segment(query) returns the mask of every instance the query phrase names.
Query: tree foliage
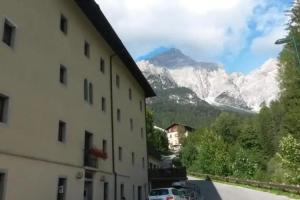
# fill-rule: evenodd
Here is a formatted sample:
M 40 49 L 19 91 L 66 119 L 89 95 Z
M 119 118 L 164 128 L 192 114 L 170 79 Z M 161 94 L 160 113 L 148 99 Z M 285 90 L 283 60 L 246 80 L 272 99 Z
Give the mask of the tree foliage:
M 298 0 L 291 11 L 291 18 L 288 27 L 289 33 L 287 37 L 290 41 L 284 47 L 279 57 L 280 65 L 279 81 L 281 90 L 279 99 L 268 106 L 264 106 L 256 116 L 246 116 L 242 117 L 238 115 L 230 113 L 221 113 L 208 129 L 198 131 L 187 139 L 181 153 L 181 158 L 183 162 L 190 170 L 198 172 L 227 176 L 228 175 L 242 178 L 300 184 L 300 64 L 297 58 L 297 53 L 292 38 L 296 43 L 300 55 L 300 1 Z
M 280 150 L 278 154 L 279 157 L 283 168 L 285 171 L 284 176 L 285 182 L 298 184 L 299 182 L 300 184 L 300 144 L 293 136 L 289 134 L 290 135 L 284 136 L 280 142 Z
M 162 131 L 154 128 L 153 118 L 153 114 L 151 111 L 147 110 L 146 111 L 146 128 L 147 142 L 148 152 L 154 156 L 160 157 L 160 155 L 167 154 L 168 154 L 169 151 L 168 146 L 168 140 L 166 134 Z

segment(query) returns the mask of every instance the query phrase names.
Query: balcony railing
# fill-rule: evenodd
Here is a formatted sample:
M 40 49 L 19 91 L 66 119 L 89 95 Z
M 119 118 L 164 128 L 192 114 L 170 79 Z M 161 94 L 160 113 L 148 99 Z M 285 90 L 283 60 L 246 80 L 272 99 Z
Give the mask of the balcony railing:
M 170 179 L 181 180 L 185 180 L 187 179 L 187 175 L 186 168 L 169 168 L 167 169 L 149 169 L 149 179 L 152 180 L 166 180 Z
M 92 155 L 90 154 L 89 150 L 84 150 L 84 166 L 87 167 L 98 168 L 98 159 Z

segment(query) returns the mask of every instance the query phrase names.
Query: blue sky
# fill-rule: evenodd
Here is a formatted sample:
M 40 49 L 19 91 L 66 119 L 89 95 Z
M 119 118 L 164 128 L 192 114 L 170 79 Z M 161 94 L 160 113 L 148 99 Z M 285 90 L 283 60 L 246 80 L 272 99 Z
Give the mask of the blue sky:
M 137 58 L 148 53 L 154 49 L 162 46 L 179 48 L 186 54 L 199 61 L 215 62 L 223 64 L 227 72 L 239 72 L 248 73 L 263 64 L 266 60 L 277 57 L 282 47 L 274 45 L 275 40 L 286 35 L 285 28 L 288 19 L 284 11 L 288 10 L 292 4 L 293 0 L 185 0 L 115 0 L 96 0 L 107 17 L 134 58 Z
M 247 39 L 246 44 L 242 50 L 233 59 L 229 58 L 230 59 L 226 58 L 226 55 L 221 56 L 217 59 L 225 65 L 226 70 L 232 72 L 236 71 L 240 71 L 246 73 L 261 65 L 268 59 L 277 57 L 282 47 L 274 44 L 275 40 L 285 36 L 285 24 L 288 20 L 284 13 L 287 10 L 291 7 L 293 1 L 283 0 L 269 0 L 265 6 L 259 6 L 254 9 L 254 12 L 258 19 L 263 16 L 268 14 L 271 16 L 267 20 L 264 27 L 260 27 L 260 23 L 254 17 L 248 21 L 248 26 L 250 30 Z M 253 42 L 257 41 L 257 38 L 262 38 L 262 44 L 265 47 L 258 51 L 254 51 L 256 50 L 251 48 L 253 48 Z M 265 40 L 265 45 L 263 42 Z M 278 31 L 278 33 L 275 32 Z

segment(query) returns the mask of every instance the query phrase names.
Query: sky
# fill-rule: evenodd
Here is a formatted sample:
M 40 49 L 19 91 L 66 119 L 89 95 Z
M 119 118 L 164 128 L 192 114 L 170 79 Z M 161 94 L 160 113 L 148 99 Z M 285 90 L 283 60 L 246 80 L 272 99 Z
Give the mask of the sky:
M 282 47 L 274 44 L 276 40 L 286 36 L 286 24 L 288 21 L 288 17 L 285 13 L 292 5 L 293 0 L 96 0 L 100 7 L 131 54 L 135 59 L 146 54 L 159 47 L 174 47 L 180 49 L 186 54 L 198 61 L 215 62 L 224 65 L 226 72 L 237 72 L 248 73 L 261 65 L 267 60 L 271 58 L 276 58 Z

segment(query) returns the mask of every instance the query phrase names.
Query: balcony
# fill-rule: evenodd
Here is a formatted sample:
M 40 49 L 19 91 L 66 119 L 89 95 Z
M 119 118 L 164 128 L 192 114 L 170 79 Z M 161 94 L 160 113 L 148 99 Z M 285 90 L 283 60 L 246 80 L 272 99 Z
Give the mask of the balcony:
M 149 179 L 152 180 L 168 180 L 166 179 L 186 180 L 187 178 L 186 168 L 170 168 L 166 169 L 150 169 L 149 172 Z
M 98 168 L 98 158 L 90 154 L 90 150 L 84 150 L 84 165 L 85 167 Z
M 187 177 L 186 168 L 168 168 L 166 169 L 149 169 L 149 181 L 151 184 L 152 188 L 171 187 L 172 183 L 175 182 L 179 181 L 183 181 L 187 180 Z

